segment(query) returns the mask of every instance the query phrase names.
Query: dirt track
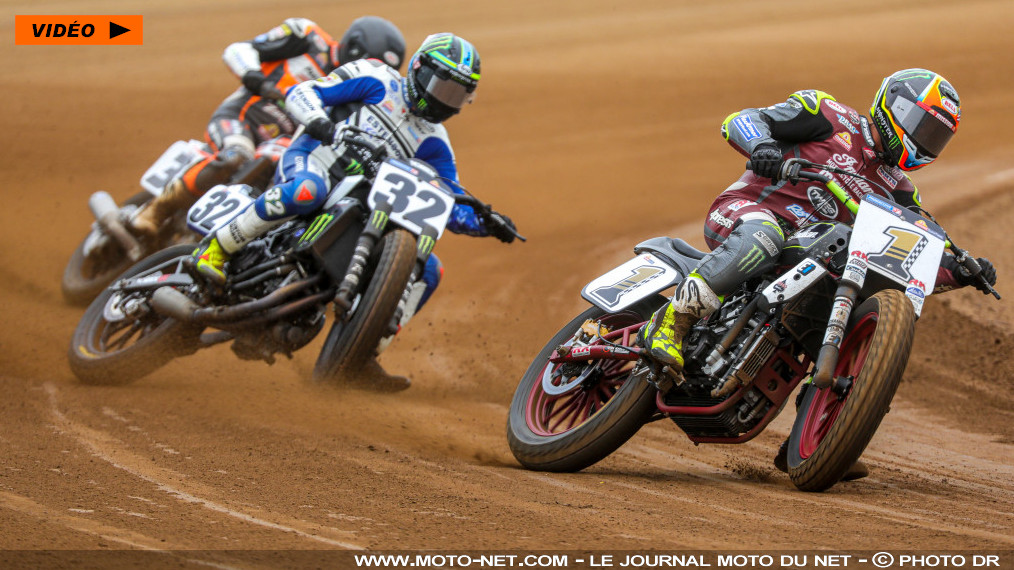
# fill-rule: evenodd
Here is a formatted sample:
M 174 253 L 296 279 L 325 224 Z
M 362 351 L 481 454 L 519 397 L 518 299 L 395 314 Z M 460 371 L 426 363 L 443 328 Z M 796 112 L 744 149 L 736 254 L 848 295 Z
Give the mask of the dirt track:
M 1014 85 L 1009 70 L 1014 3 L 1004 0 L 908 3 L 869 0 L 815 14 L 809 2 L 774 2 L 605 1 L 440 2 L 441 9 L 422 13 L 419 1 L 253 3 L 245 15 L 192 0 L 155 0 L 130 10 L 115 2 L 3 4 L 0 37 L 7 144 L 0 160 L 7 184 L 0 216 L 0 458 L 0 549 L 237 549 L 909 549 L 1014 550 L 1014 396 L 1013 256 L 1008 246 L 1014 219 Z M 552 475 L 522 471 L 509 453 L 504 434 L 507 408 L 517 379 L 547 338 L 581 308 L 580 286 L 626 256 L 634 243 L 660 234 L 680 235 L 701 246 L 700 225 L 712 197 L 741 172 L 743 160 L 718 137 L 718 125 L 730 111 L 779 102 L 796 89 L 819 88 L 863 110 L 886 73 L 917 65 L 945 73 L 964 99 L 961 131 L 939 162 L 914 176 L 926 203 L 960 245 L 997 263 L 1002 303 L 967 290 L 929 299 L 907 375 L 888 417 L 865 455 L 873 474 L 820 495 L 799 493 L 770 461 L 790 426 L 790 412 L 745 446 L 693 446 L 672 424 L 652 424 L 608 460 L 580 474 Z M 333 31 L 364 12 L 396 20 L 412 47 L 430 32 L 451 30 L 473 41 L 482 53 L 484 78 L 476 104 L 449 123 L 465 185 L 515 220 L 530 242 L 512 245 L 451 235 L 438 246 L 447 274 L 435 297 L 381 359 L 387 368 L 413 377 L 413 389 L 394 396 L 314 391 L 304 383 L 322 339 L 276 366 L 238 361 L 226 346 L 177 362 L 127 388 L 80 386 L 65 363 L 69 337 L 83 310 L 62 303 L 59 282 L 64 263 L 90 223 L 85 197 L 101 187 L 121 199 L 135 192 L 140 174 L 171 141 L 199 136 L 212 109 L 236 84 L 218 58 L 226 43 L 255 36 L 290 15 L 309 16 Z M 14 13 L 144 13 L 144 47 L 13 47 Z

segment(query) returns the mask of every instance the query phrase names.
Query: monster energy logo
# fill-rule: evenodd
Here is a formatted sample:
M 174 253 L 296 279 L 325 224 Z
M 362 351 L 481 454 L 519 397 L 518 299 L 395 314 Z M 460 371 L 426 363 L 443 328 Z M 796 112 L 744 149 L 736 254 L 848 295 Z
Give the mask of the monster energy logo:
M 434 246 L 436 240 L 432 237 L 428 235 L 420 235 L 418 243 L 418 251 L 423 255 L 428 256 L 431 252 Z
M 325 213 L 320 215 L 316 218 L 314 220 L 300 239 L 300 243 L 308 243 L 317 239 L 330 224 L 334 219 L 333 215 Z
M 747 273 L 748 274 L 756 270 L 765 259 L 765 253 L 757 244 L 753 244 L 749 252 L 741 259 L 737 265 L 737 268 L 743 273 Z
M 430 51 L 430 50 L 448 47 L 452 41 L 452 36 L 448 35 L 444 35 L 436 38 L 424 44 L 420 47 L 419 51 L 426 52 Z
M 592 291 L 590 295 L 600 300 L 609 307 L 616 304 L 621 295 L 632 290 L 657 277 L 665 271 L 661 268 L 649 266 L 642 266 L 633 270 L 633 274 L 611 285 L 600 287 Z
M 371 220 L 371 224 L 377 228 L 382 229 L 385 227 L 388 220 L 388 215 L 385 211 L 375 210 L 373 213 Z

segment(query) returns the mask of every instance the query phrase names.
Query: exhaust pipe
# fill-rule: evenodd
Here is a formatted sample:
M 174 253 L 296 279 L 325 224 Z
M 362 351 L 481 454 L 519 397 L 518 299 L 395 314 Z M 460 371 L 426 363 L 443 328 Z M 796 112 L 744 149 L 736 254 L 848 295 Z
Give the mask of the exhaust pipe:
M 151 304 L 153 309 L 160 314 L 182 322 L 193 322 L 196 311 L 201 307 L 183 293 L 172 287 L 165 286 L 155 290 L 151 298 Z
M 97 191 L 90 196 L 88 202 L 89 207 L 100 226 L 116 239 L 124 249 L 131 260 L 137 262 L 142 256 L 142 248 L 135 238 L 123 225 L 120 219 L 119 209 L 111 196 L 106 191 Z

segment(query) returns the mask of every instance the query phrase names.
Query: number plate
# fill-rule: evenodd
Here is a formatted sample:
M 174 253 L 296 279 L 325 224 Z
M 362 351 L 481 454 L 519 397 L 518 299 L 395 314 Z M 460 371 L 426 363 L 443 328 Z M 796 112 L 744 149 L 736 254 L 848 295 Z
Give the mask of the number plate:
M 933 290 L 945 243 L 944 234 L 938 226 L 905 209 L 900 208 L 877 197 L 866 195 L 861 203 L 849 244 L 850 257 L 857 259 L 849 262 L 861 270 L 863 266 L 899 284 L 913 303 L 917 316 L 921 313 L 923 301 Z
M 381 200 L 391 203 L 392 209 L 390 219 L 406 229 L 418 235 L 422 233 L 425 226 L 430 226 L 437 230 L 437 238 L 442 234 L 455 202 L 449 194 L 437 186 L 435 181 L 428 173 L 399 162 L 387 161 L 380 168 L 368 199 L 370 209 L 374 209 Z
M 177 141 L 168 148 L 144 174 L 141 179 L 141 186 L 154 195 L 159 195 L 166 184 L 191 164 L 204 156 L 201 149 L 203 145 L 198 141 Z
M 228 186 L 220 185 L 213 188 L 203 195 L 189 210 L 187 216 L 187 222 L 189 227 L 198 234 L 205 236 L 218 229 L 231 220 L 250 205 L 254 200 L 247 194 L 245 185 L 234 185 Z

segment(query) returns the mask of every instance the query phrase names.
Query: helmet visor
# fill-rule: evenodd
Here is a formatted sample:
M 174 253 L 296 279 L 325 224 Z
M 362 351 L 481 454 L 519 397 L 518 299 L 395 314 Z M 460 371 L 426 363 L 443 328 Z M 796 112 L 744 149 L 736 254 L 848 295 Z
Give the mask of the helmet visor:
M 445 74 L 434 71 L 431 67 L 424 65 L 417 70 L 416 74 L 418 83 L 425 93 L 445 105 L 459 110 L 471 100 L 475 86 L 466 86 L 449 77 L 440 77 Z
M 897 122 L 901 127 L 924 153 L 936 157 L 940 154 L 953 135 L 956 126 L 945 117 L 931 108 L 921 103 L 915 103 L 901 97 L 897 97 L 890 108 Z

